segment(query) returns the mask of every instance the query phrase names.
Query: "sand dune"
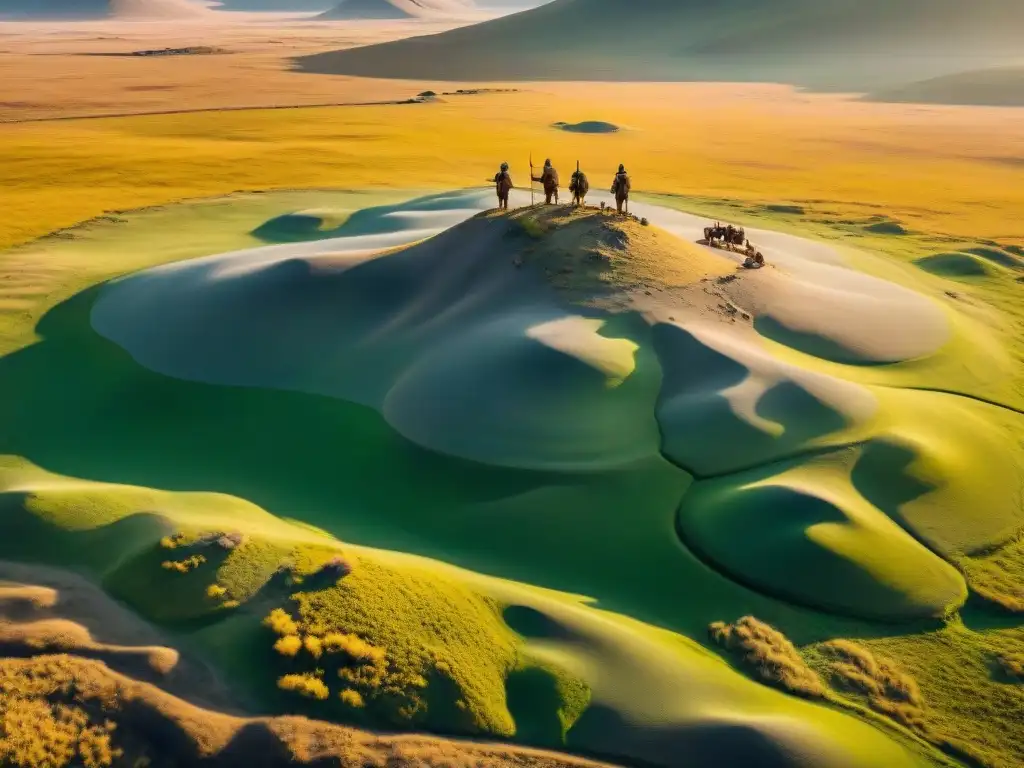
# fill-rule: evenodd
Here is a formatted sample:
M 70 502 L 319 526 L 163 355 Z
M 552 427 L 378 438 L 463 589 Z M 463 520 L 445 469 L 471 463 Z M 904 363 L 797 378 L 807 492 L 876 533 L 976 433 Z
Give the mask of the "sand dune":
M 1011 0 L 982 0 L 969 6 L 952 0 L 912 0 L 895 5 L 885 0 L 812 2 L 788 0 L 767 5 L 749 0 L 731 0 L 710 5 L 694 0 L 644 0 L 627 4 L 611 0 L 558 0 L 541 8 L 467 29 L 366 48 L 305 57 L 299 64 L 306 70 L 366 76 L 494 81 L 535 80 L 691 80 L 776 81 L 857 90 L 970 68 L 982 62 L 1012 61 L 1016 56 L 1016 37 L 1024 18 L 1024 10 Z

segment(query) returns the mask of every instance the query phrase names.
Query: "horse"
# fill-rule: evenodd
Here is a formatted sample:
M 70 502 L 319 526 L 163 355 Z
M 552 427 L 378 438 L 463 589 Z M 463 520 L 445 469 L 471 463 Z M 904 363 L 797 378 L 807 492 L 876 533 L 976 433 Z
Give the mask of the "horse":
M 723 246 L 730 250 L 735 246 L 742 246 L 746 240 L 745 230 L 741 227 L 735 227 L 731 225 L 723 226 L 717 223 L 711 227 L 706 227 L 704 230 L 705 239 L 709 245 L 715 246 L 716 241 L 721 240 Z

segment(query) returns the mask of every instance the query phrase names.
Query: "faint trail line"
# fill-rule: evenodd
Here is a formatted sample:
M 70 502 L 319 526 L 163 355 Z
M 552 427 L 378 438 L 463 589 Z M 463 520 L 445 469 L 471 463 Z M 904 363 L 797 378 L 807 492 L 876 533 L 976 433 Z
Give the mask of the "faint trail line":
M 45 122 L 108 119 L 149 116 L 162 116 L 199 113 L 298 109 L 311 108 L 389 106 L 398 105 L 429 104 L 429 102 L 415 101 L 411 100 L 393 100 L 362 102 L 337 102 L 305 104 L 230 106 L 222 107 L 207 107 L 186 109 L 94 114 L 6 119 L 0 117 L 0 125 Z

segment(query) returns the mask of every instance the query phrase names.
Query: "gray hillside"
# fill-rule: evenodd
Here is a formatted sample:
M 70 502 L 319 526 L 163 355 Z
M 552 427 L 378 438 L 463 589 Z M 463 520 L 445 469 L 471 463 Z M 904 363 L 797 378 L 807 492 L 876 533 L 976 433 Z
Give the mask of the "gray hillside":
M 779 0 L 629 0 L 556 0 L 546 6 L 442 34 L 301 58 L 298 64 L 309 71 L 396 78 L 491 81 L 572 79 L 577 80 L 697 80 L 782 81 L 814 86 L 863 90 L 960 71 L 996 65 L 1019 55 L 1019 42 L 1024 34 L 1024 3 L 1012 0 Z

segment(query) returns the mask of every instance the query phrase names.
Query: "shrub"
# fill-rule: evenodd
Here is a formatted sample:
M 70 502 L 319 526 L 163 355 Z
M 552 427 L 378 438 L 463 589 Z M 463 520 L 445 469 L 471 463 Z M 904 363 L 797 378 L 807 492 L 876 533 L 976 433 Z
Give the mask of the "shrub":
M 218 599 L 224 597 L 227 593 L 227 589 L 219 584 L 212 584 L 207 587 L 206 593 L 209 598 L 214 599 Z
M 813 698 L 825 696 L 826 689 L 820 678 L 807 664 L 791 642 L 780 632 L 751 616 L 741 617 L 734 625 L 716 621 L 709 626 L 709 634 L 716 643 L 739 657 L 743 664 L 764 682 L 794 693 Z
M 274 649 L 280 654 L 285 656 L 292 657 L 296 656 L 299 651 L 303 646 L 303 642 L 298 635 L 285 635 L 277 640 L 274 645 Z
M 305 697 L 320 700 L 326 700 L 329 696 L 329 688 L 318 678 L 308 674 L 289 674 L 278 679 L 278 687 L 282 690 L 296 692 Z
M 160 541 L 160 547 L 167 549 L 174 549 L 186 543 L 187 538 L 184 533 L 179 532 L 169 536 L 163 537 Z
M 314 635 L 306 635 L 303 639 L 303 646 L 313 657 L 319 659 L 323 652 L 321 639 Z
M 923 718 L 925 705 L 916 681 L 897 667 L 895 663 L 882 657 L 876 657 L 868 649 L 846 640 L 833 640 L 821 644 L 818 649 L 830 663 L 830 669 L 835 684 L 865 697 L 872 708 L 927 736 L 928 727 Z
M 279 635 L 297 635 L 299 631 L 298 625 L 287 612 L 280 608 L 276 608 L 263 620 L 263 624 Z
M 362 695 L 358 691 L 351 689 L 346 689 L 341 692 L 340 697 L 345 704 L 355 709 L 360 709 L 364 707 L 365 703 Z
M 177 561 L 164 561 L 161 566 L 167 570 L 172 570 L 179 573 L 185 574 L 196 569 L 206 562 L 206 558 L 201 555 L 193 555 L 183 560 Z
M 355 661 L 375 665 L 379 665 L 384 661 L 386 653 L 383 649 L 375 647 L 353 634 L 344 634 L 335 632 L 326 634 L 322 639 L 322 645 L 324 650 L 329 653 L 343 652 Z

